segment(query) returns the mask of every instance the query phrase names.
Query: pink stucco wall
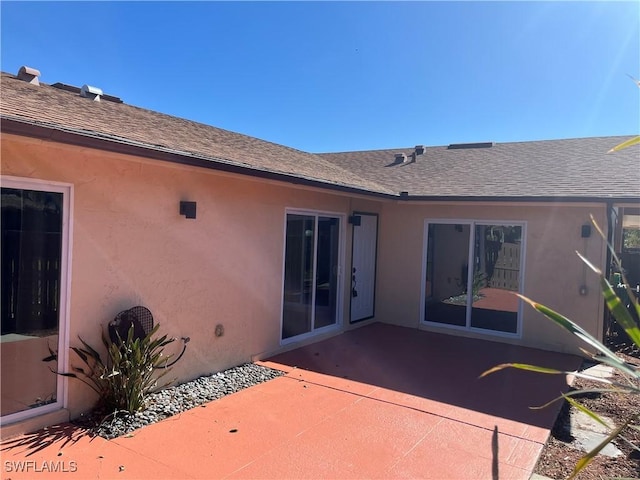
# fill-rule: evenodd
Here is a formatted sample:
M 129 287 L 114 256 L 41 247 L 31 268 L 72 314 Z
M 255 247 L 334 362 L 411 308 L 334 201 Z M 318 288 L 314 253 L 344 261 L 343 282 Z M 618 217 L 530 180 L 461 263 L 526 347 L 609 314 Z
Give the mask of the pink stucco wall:
M 424 221 L 429 218 L 514 220 L 527 222 L 525 281 L 525 294 L 580 320 L 583 326 L 599 336 L 603 307 L 595 277 L 586 272 L 573 250 L 580 250 L 600 266 L 604 263 L 605 245 L 595 234 L 587 240 L 580 238 L 580 225 L 588 223 L 590 212 L 604 225 L 604 209 L 597 205 L 516 205 L 446 204 L 417 205 L 388 201 L 382 202 L 356 196 L 289 185 L 23 137 L 2 134 L 2 175 L 67 183 L 73 186 L 72 246 L 69 341 L 74 345 L 79 335 L 98 346 L 100 331 L 119 311 L 141 303 L 151 309 L 164 334 L 191 337 L 187 353 L 171 372 L 179 382 L 239 364 L 280 348 L 280 328 L 285 208 L 297 208 L 349 215 L 353 211 L 380 212 L 375 320 L 418 328 L 420 323 Z M 526 308 L 522 338 L 501 341 L 562 351 L 574 351 L 575 344 L 556 327 Z M 94 400 L 89 390 L 78 382 L 69 381 L 68 407 L 73 417 L 88 409 Z M 197 220 L 187 220 L 178 213 L 180 200 L 197 201 Z M 350 264 L 351 227 L 345 223 L 343 243 L 345 272 Z M 342 329 L 348 328 L 349 282 L 343 281 Z M 216 324 L 225 326 L 224 337 L 213 335 Z M 577 289 L 585 281 L 590 292 L 581 297 Z M 451 334 L 476 335 L 443 330 Z
M 421 325 L 422 314 L 420 305 L 423 265 L 415 260 L 424 254 L 424 226 L 427 219 L 485 220 L 522 222 L 526 223 L 524 279 L 524 294 L 534 300 L 544 304 L 577 321 L 596 337 L 601 338 L 604 306 L 597 276 L 587 269 L 574 251 L 579 251 L 596 265 L 605 266 L 606 244 L 594 231 L 590 238 L 581 238 L 581 225 L 590 224 L 590 213 L 600 225 L 607 226 L 604 205 L 548 204 L 452 204 L 408 205 L 388 202 L 384 205 L 381 215 L 381 222 L 384 226 L 380 233 L 378 290 L 379 300 L 378 320 L 395 324 L 452 333 L 447 329 Z M 526 305 L 523 310 L 522 338 L 500 338 L 500 341 L 558 351 L 576 353 L 579 342 Z M 490 338 L 483 334 L 456 331 L 455 334 L 484 338 Z M 580 287 L 584 283 L 587 287 L 588 295 L 580 295 Z
M 178 337 L 189 336 L 191 340 L 184 358 L 173 368 L 172 376 L 183 381 L 248 361 L 258 354 L 279 350 L 285 208 L 311 209 L 347 214 L 353 209 L 375 210 L 378 206 L 373 202 L 225 174 L 4 134 L 2 138 L 2 175 L 72 183 L 74 200 L 69 340 L 72 345 L 79 336 L 99 346 L 100 330 L 120 311 L 140 303 L 150 308 L 163 333 Z M 75 416 L 87 408 L 93 400 L 82 384 L 70 381 L 68 407 Z M 187 220 L 178 213 L 180 200 L 197 201 L 197 220 Z M 224 336 L 217 338 L 213 330 L 218 323 L 224 326 Z M 350 251 L 350 234 L 345 236 L 345 259 Z M 348 302 L 344 302 L 343 319 L 348 324 Z

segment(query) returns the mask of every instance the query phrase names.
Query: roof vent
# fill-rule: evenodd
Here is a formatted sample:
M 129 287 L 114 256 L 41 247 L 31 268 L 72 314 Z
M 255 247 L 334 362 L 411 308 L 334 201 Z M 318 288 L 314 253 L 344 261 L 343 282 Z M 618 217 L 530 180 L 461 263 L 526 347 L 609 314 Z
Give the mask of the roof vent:
M 448 145 L 447 149 L 465 149 L 486 148 L 490 148 L 494 146 L 496 142 L 485 142 L 483 143 L 474 143 L 456 144 L 452 144 Z
M 423 155 L 425 151 L 425 146 L 423 145 L 416 145 L 415 148 L 415 154 L 418 155 Z
M 22 66 L 19 70 L 17 77 L 20 80 L 22 80 L 34 85 L 39 85 L 39 78 L 38 78 L 41 74 L 39 70 L 26 66 Z
M 81 88 L 58 82 L 51 85 L 52 87 L 70 92 L 77 94 L 81 94 Z M 121 98 L 106 94 L 102 94 L 100 97 L 100 100 L 104 100 L 116 103 L 124 103 Z
M 396 163 L 402 163 L 406 162 L 407 158 L 406 154 L 402 153 L 396 153 L 395 155 L 395 159 Z
M 100 101 L 100 97 L 103 95 L 103 91 L 96 87 L 90 86 L 85 84 L 81 87 L 80 92 L 80 96 L 88 98 L 95 101 Z

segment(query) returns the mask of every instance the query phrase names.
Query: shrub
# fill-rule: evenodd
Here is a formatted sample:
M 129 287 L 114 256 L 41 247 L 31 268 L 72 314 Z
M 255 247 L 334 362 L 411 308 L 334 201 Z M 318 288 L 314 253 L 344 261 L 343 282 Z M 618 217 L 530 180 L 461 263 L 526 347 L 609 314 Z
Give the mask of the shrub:
M 173 342 L 176 338 L 169 338 L 165 335 L 155 338 L 160 325 L 156 325 L 146 336 L 135 338 L 133 323 L 128 331 L 127 338 L 123 339 L 117 333 L 117 341 L 111 342 L 102 331 L 102 341 L 107 353 L 105 361 L 100 353 L 79 336 L 82 347 L 70 347 L 83 362 L 83 366 L 71 366 L 72 372 L 53 372 L 62 376 L 79 379 L 98 394 L 99 406 L 111 413 L 122 411 L 132 413 L 144 409 L 147 395 L 157 389 L 159 380 L 169 372 L 168 363 L 171 357 L 163 354 L 164 347 Z M 57 354 L 49 348 L 51 355 L 43 361 L 57 360 Z M 159 369 L 163 370 L 159 374 L 154 371 Z M 160 386 L 160 388 L 166 386 L 169 382 Z
M 636 423 L 640 418 L 640 412 L 633 413 L 620 425 L 611 427 L 595 413 L 572 398 L 587 393 L 605 393 L 640 395 L 640 369 L 626 362 L 576 323 L 547 307 L 518 294 L 518 296 L 543 315 L 587 344 L 591 351 L 582 350 L 596 362 L 610 366 L 617 370 L 624 377 L 625 383 L 616 382 L 609 379 L 596 377 L 577 372 L 568 372 L 526 364 L 514 363 L 498 365 L 483 373 L 481 377 L 506 368 L 514 368 L 547 374 L 559 374 L 572 375 L 604 384 L 602 389 L 583 390 L 579 389 L 566 393 L 542 406 L 533 408 L 543 408 L 558 400 L 564 400 L 599 423 L 610 429 L 608 436 L 598 445 L 581 458 L 575 466 L 570 478 L 574 477 L 591 462 L 604 447 L 617 438 L 627 442 L 636 450 L 640 451 L 639 446 L 628 441 L 621 433 L 627 427 L 640 430 Z M 615 320 L 634 344 L 640 349 L 640 327 L 633 317 L 632 310 L 640 317 L 640 307 L 635 296 L 627 285 L 626 290 L 630 305 L 624 304 L 602 272 L 579 253 L 576 252 L 589 268 L 599 275 L 602 292 L 607 306 Z M 609 245 L 614 261 L 621 271 L 621 263 L 611 245 Z M 605 238 L 603 232 L 592 218 L 592 222 L 601 236 Z M 627 284 L 625 278 L 622 283 Z

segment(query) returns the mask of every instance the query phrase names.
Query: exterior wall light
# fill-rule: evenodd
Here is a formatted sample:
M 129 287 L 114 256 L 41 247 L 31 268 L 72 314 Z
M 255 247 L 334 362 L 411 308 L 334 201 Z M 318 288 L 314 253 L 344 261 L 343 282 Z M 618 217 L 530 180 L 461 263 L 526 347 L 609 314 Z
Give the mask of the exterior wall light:
M 180 215 L 184 215 L 188 219 L 196 219 L 196 202 L 180 201 L 180 209 L 179 211 Z

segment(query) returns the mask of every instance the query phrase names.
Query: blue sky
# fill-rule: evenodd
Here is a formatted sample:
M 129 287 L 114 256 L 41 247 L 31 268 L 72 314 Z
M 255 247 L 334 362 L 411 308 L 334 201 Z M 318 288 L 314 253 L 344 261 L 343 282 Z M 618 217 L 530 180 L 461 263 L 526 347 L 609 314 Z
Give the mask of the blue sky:
M 22 64 L 40 69 L 43 83 L 91 84 L 132 104 L 313 152 L 342 151 L 486 141 L 504 142 L 592 136 L 638 134 L 640 130 L 640 91 L 626 75 L 640 78 L 640 2 L 495 2 L 256 2 L 103 2 L 1 2 L 1 70 L 15 74 Z

